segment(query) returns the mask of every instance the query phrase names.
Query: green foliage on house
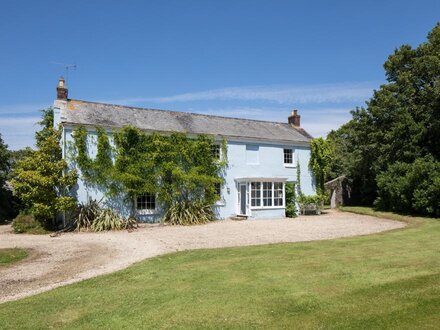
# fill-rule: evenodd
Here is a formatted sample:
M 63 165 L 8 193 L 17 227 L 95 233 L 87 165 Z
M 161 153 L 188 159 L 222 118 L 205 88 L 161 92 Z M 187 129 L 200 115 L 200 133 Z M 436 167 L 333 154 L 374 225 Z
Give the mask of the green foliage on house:
M 200 205 L 213 205 L 219 197 L 215 186 L 223 183 L 222 173 L 227 165 L 225 140 L 221 145 L 223 158 L 217 159 L 212 150 L 216 143 L 212 137 L 206 135 L 202 135 L 192 138 L 183 133 L 176 133 L 165 135 L 155 133 L 147 134 L 132 126 L 126 126 L 120 130 L 112 132 L 113 139 L 111 144 L 107 132 L 101 128 L 96 128 L 96 141 L 91 141 L 85 127 L 77 127 L 74 131 L 74 143 L 72 154 L 81 172 L 83 180 L 89 185 L 98 187 L 104 191 L 110 196 L 123 195 L 132 206 L 133 213 L 135 208 L 133 204 L 137 196 L 148 192 L 156 195 L 165 211 L 176 205 L 188 205 L 188 209 L 193 209 L 191 202 L 196 202 Z M 96 143 L 97 151 L 97 157 L 93 158 L 88 154 L 92 143 Z

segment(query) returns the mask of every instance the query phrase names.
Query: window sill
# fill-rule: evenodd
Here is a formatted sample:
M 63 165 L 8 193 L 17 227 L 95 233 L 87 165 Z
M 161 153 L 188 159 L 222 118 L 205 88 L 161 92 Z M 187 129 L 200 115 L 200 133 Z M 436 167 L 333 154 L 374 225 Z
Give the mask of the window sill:
M 294 168 L 297 166 L 293 164 L 288 164 L 284 163 L 284 167 L 289 168 Z
M 139 215 L 154 215 L 159 213 L 156 209 L 152 210 L 144 209 L 146 210 L 136 210 L 136 213 Z
M 251 210 L 259 210 L 274 209 L 285 209 L 285 206 L 267 206 L 265 207 L 251 207 Z

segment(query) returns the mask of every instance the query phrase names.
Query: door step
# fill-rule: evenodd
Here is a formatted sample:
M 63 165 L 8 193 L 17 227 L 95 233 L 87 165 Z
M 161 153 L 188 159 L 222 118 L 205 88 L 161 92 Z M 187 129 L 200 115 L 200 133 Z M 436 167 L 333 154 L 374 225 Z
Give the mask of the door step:
M 237 221 L 246 220 L 248 219 L 248 216 L 246 215 L 234 215 L 236 216 L 231 216 L 230 219 L 233 220 Z

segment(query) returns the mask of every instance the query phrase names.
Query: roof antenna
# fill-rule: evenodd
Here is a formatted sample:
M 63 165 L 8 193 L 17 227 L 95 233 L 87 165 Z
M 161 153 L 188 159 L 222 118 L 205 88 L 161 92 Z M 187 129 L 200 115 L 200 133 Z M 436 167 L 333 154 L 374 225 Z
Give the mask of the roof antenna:
M 63 66 L 65 70 L 65 75 L 64 75 L 67 87 L 68 85 L 68 77 L 69 69 L 71 69 L 75 70 L 77 67 L 77 65 L 75 64 L 69 64 L 57 62 L 51 62 L 54 64 Z

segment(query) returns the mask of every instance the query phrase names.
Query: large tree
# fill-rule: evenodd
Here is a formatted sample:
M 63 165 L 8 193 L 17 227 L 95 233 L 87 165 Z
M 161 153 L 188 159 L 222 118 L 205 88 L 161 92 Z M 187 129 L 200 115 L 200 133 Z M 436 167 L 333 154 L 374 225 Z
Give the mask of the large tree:
M 396 163 L 412 164 L 417 160 L 429 156 L 429 162 L 436 162 L 440 160 L 440 95 L 440 25 L 438 25 L 428 34 L 428 40 L 414 49 L 408 45 L 403 45 L 392 54 L 385 63 L 384 67 L 388 83 L 381 86 L 367 103 L 367 107 L 358 109 L 352 112 L 353 119 L 336 131 L 330 132 L 328 139 L 334 146 L 336 153 L 332 167 L 333 175 L 346 174 L 352 181 L 353 191 L 359 202 L 370 203 L 379 195 L 387 195 L 383 175 L 378 188 L 377 176 L 388 171 L 391 166 Z M 384 203 L 385 207 L 393 208 L 389 203 Z M 425 179 L 434 183 L 432 176 Z M 399 168 L 410 168 L 411 166 L 402 166 Z M 396 173 L 396 169 L 391 169 L 392 173 Z

